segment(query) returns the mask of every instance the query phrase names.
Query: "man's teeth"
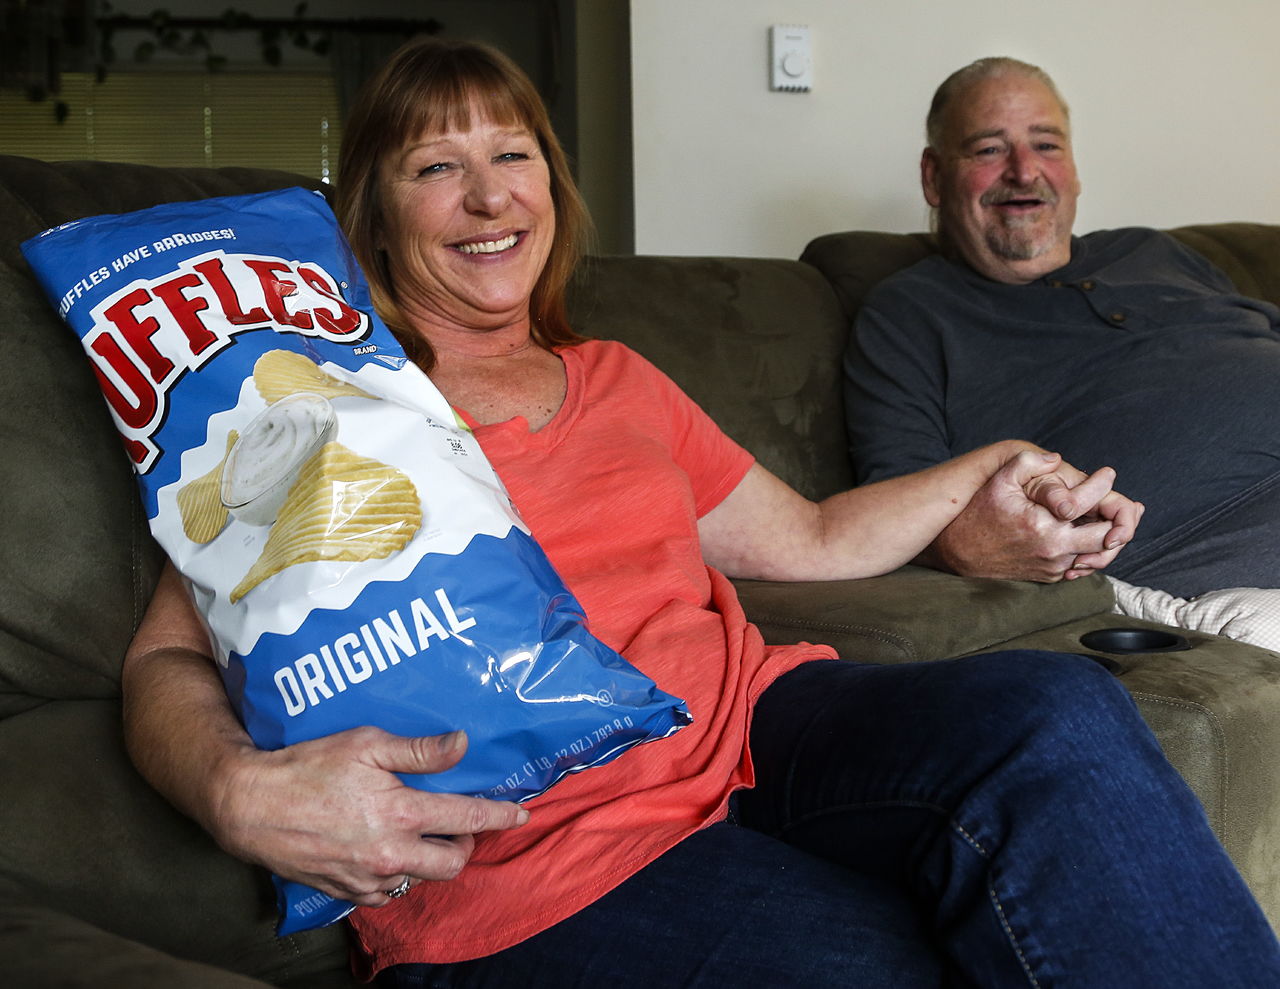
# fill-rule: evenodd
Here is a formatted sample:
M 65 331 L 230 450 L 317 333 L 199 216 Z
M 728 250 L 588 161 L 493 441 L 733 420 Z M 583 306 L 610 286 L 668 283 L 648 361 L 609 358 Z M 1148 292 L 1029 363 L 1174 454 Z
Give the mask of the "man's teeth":
M 463 253 L 472 254 L 490 254 L 499 252 L 513 247 L 517 241 L 517 235 L 513 234 L 498 240 L 465 243 L 457 245 L 457 249 Z

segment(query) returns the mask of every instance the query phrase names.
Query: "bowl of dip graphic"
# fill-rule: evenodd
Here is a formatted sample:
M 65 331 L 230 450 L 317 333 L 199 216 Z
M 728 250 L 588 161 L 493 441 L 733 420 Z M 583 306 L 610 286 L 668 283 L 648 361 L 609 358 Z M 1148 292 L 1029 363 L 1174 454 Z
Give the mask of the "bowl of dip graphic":
M 309 393 L 295 393 L 279 399 L 256 417 L 246 428 L 230 451 L 222 476 L 220 493 L 222 502 L 235 518 L 250 525 L 265 526 L 274 522 L 287 495 L 303 466 L 324 444 L 332 440 L 337 430 L 337 419 L 330 402 L 322 396 Z

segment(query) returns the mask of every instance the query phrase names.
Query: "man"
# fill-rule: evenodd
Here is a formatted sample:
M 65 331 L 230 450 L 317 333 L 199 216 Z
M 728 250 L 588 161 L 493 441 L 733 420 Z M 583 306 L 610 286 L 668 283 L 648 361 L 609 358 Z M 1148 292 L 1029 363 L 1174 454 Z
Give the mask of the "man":
M 982 59 L 951 75 L 938 90 L 929 113 L 921 176 L 925 198 L 934 209 L 942 252 L 886 280 L 871 293 L 856 320 L 845 365 L 851 452 L 860 483 L 917 470 L 998 438 L 1016 435 L 1056 451 L 1084 471 L 1106 464 L 1116 467 L 1127 494 L 1145 505 L 1141 528 L 1107 573 L 1186 597 L 1219 587 L 1273 587 L 1280 565 L 1280 309 L 1240 295 L 1211 263 L 1161 232 L 1134 228 L 1072 236 L 1080 183 L 1072 154 L 1068 109 L 1046 73 L 1013 58 Z M 934 547 L 934 561 L 959 573 L 991 572 L 962 541 Z M 1012 565 L 1001 576 L 1026 577 Z

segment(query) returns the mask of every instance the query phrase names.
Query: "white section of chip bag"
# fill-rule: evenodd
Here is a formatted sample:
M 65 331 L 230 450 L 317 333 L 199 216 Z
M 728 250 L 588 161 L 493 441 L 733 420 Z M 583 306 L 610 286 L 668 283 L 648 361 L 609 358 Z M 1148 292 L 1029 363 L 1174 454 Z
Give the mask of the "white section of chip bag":
M 183 454 L 181 479 L 160 491 L 153 528 L 172 549 L 175 565 L 190 580 L 198 608 L 218 631 L 219 661 L 225 666 L 228 650 L 248 654 L 263 633 L 294 633 L 313 608 L 346 609 L 366 587 L 362 571 L 384 580 L 403 580 L 427 553 L 459 555 L 478 533 L 501 538 L 514 526 L 528 532 L 510 506 L 509 499 L 469 430 L 455 425 L 454 413 L 427 378 L 412 364 L 396 370 L 370 363 L 354 374 L 327 364 L 323 370 L 376 396 L 387 395 L 390 400 L 342 395 L 329 399 L 338 421 L 333 439 L 360 455 L 388 464 L 408 475 L 419 495 L 423 524 L 406 547 L 388 556 L 364 561 L 317 561 L 289 565 L 251 589 L 252 609 L 231 603 L 231 591 L 263 555 L 272 527 L 250 524 L 232 515 L 214 541 L 196 544 L 184 535 L 176 496 L 186 485 L 214 470 L 226 455 L 228 433 L 242 432 L 269 407 L 250 378 L 243 381 L 236 406 L 210 418 L 206 443 Z M 450 417 L 442 423 L 406 405 L 412 399 Z M 407 449 L 404 437 L 422 437 L 421 444 Z M 494 505 L 507 507 L 506 515 L 494 511 Z

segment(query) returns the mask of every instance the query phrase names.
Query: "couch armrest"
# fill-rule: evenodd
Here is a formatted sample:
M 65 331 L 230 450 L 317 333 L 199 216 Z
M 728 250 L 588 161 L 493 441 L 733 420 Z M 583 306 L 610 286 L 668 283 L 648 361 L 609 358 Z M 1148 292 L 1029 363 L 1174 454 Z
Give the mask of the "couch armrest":
M 1108 582 L 1100 575 L 1052 585 L 961 577 L 917 566 L 907 566 L 884 576 L 859 580 L 785 583 L 743 580 L 734 582 L 748 617 L 770 643 L 785 644 L 806 641 L 831 645 L 845 658 L 876 662 L 906 662 L 957 656 L 1093 614 L 1109 611 L 1115 599 Z
M 1082 647 L 1081 635 L 1101 628 L 1119 626 L 1168 630 L 1168 626 L 1115 615 L 1099 614 L 1027 635 L 995 647 L 1073 651 L 1102 657 L 1132 695 L 1167 756 L 1199 798 L 1212 825 L 1276 929 L 1280 932 L 1280 758 L 1280 717 L 1280 654 L 1238 641 L 1191 630 L 1179 630 L 1192 647 L 1184 651 L 1124 654 L 1104 653 Z
M 1280 724 L 1280 654 L 1221 637 L 1180 629 L 1192 647 L 1188 651 L 1118 655 L 1085 648 L 1082 634 L 1110 626 L 1168 629 L 1160 624 L 1113 615 L 1111 586 L 1101 575 L 1052 585 L 962 578 L 918 567 L 906 567 L 882 577 L 853 581 L 791 583 L 735 581 L 746 612 L 769 643 L 820 642 L 834 646 L 845 659 L 879 662 L 925 661 L 999 649 L 1041 649 L 1101 656 L 1131 694 L 1169 759 L 1200 800 L 1213 827 L 1275 927 L 1280 932 L 1280 868 Z
M 128 986 L 135 989 L 263 989 L 270 984 L 198 962 L 181 960 L 158 950 L 118 936 L 53 909 L 0 902 L 0 957 L 8 986 L 56 986 L 71 989 L 101 989 L 108 986 Z

